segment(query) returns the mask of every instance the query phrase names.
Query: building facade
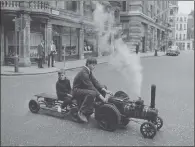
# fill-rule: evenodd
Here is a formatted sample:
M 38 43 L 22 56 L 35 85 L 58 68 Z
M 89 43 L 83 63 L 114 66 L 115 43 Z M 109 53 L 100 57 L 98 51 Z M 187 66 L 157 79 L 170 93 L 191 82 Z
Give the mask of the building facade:
M 1 35 L 1 65 L 6 65 L 13 64 L 13 57 L 17 51 L 19 58 L 19 66 L 29 66 L 33 63 L 36 63 L 37 57 L 37 47 L 41 42 L 41 40 L 44 40 L 45 57 L 45 61 L 47 61 L 48 51 L 51 41 L 53 40 L 57 50 L 56 61 L 61 61 L 73 59 L 82 59 L 88 56 L 97 56 L 101 53 L 98 48 L 98 37 L 95 31 L 93 23 L 93 12 L 95 8 L 94 4 L 90 1 L 52 1 L 1 1 L 1 26 L 0 31 Z M 112 7 L 111 3 L 106 3 L 102 2 L 103 5 L 107 7 Z
M 175 28 L 176 26 L 175 39 L 175 45 L 177 45 L 180 49 L 181 50 L 187 50 L 192 49 L 192 40 L 189 39 L 187 35 L 188 21 L 188 15 L 186 14 L 178 14 L 176 17 L 176 21 L 175 26 L 176 24 Z
M 140 42 L 140 52 L 152 51 L 157 50 L 166 50 L 166 49 L 168 45 L 168 35 L 171 30 L 169 28 L 168 19 L 169 5 L 169 1 L 155 1 L 138 0 L 134 1 L 122 1 L 121 4 L 121 10 L 120 15 L 121 21 L 123 28 L 124 34 L 126 34 L 126 36 L 124 39 L 131 49 L 134 50 L 137 43 Z
M 171 9 L 169 10 L 168 17 L 169 22 L 171 30 L 172 30 L 170 34 L 169 35 L 169 40 L 168 45 L 170 46 L 175 44 L 175 40 L 176 28 L 176 15 L 177 17 L 179 7 L 178 6 L 178 1 L 169 1 L 169 6 Z
M 192 44 L 193 45 L 189 47 L 193 49 L 194 49 L 194 10 L 192 11 L 191 12 L 188 16 L 187 32 L 187 39 L 190 40 L 191 40 Z

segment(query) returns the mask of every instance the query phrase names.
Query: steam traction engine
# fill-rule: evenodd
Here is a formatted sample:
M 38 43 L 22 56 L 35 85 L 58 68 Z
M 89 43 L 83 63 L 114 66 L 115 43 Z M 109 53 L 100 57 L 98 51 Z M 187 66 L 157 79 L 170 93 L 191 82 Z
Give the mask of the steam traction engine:
M 113 131 L 118 128 L 116 127 L 119 126 L 126 126 L 129 122 L 131 118 L 140 119 L 146 120 L 146 122 L 142 123 L 140 129 L 140 131 L 145 138 L 153 138 L 156 134 L 157 130 L 159 130 L 163 125 L 163 121 L 158 115 L 158 109 L 155 108 L 155 94 L 156 86 L 152 84 L 151 91 L 151 105 L 149 106 L 144 105 L 144 101 L 139 98 L 138 100 L 134 101 L 130 101 L 129 97 L 128 96 L 125 92 L 121 91 L 116 92 L 114 96 L 109 98 L 108 103 L 102 105 L 95 109 L 95 118 L 98 122 L 99 126 L 103 129 L 109 131 Z

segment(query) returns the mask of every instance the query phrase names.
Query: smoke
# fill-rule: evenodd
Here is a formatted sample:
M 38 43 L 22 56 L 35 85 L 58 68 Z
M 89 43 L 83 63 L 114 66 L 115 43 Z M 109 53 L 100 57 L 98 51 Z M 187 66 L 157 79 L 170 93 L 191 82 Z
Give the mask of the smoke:
M 105 11 L 105 7 L 98 2 L 94 1 L 93 2 L 96 6 L 96 8 L 93 14 L 94 16 L 93 15 L 94 20 L 93 21 L 97 31 L 98 31 L 98 38 L 99 36 L 98 46 L 100 50 L 100 52 L 108 52 L 112 53 L 110 57 L 109 63 L 114 69 L 120 73 L 120 75 L 124 77 L 127 84 L 131 93 L 131 94 L 135 94 L 137 96 L 141 96 L 142 76 L 142 67 L 141 65 L 140 56 L 135 54 L 131 53 L 129 48 L 122 39 L 122 36 L 116 39 L 113 39 L 113 36 L 119 34 L 119 29 L 115 27 L 114 26 L 114 22 L 115 22 L 113 13 Z M 107 24 L 107 27 L 105 27 L 105 24 Z

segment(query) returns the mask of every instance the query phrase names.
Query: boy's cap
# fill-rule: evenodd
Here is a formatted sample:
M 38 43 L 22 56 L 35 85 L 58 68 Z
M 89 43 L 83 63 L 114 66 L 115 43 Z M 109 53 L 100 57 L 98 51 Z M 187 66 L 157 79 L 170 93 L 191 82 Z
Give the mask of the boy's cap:
M 65 73 L 65 69 L 60 69 L 58 72 L 58 74 L 62 74 Z

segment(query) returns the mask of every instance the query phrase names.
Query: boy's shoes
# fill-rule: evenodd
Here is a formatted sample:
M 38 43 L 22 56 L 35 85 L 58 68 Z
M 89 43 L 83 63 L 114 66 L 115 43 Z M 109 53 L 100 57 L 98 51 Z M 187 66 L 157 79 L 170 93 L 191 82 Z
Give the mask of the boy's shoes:
M 62 112 L 62 108 L 60 107 L 58 107 L 58 112 Z
M 78 114 L 78 118 L 79 116 L 80 120 L 87 123 L 88 121 L 85 115 L 79 111 Z

